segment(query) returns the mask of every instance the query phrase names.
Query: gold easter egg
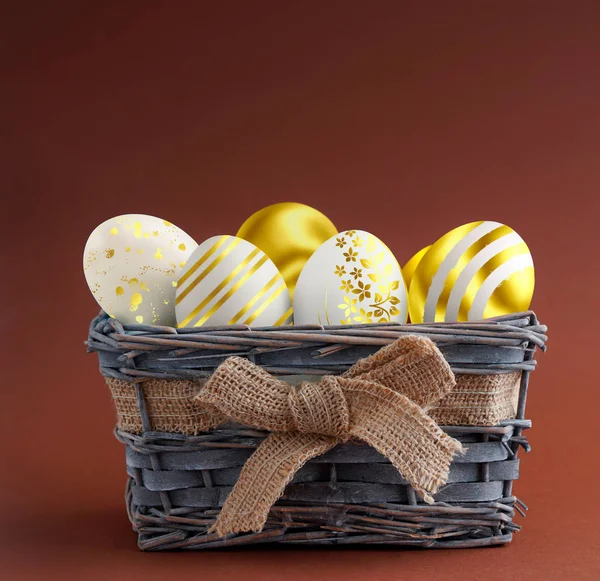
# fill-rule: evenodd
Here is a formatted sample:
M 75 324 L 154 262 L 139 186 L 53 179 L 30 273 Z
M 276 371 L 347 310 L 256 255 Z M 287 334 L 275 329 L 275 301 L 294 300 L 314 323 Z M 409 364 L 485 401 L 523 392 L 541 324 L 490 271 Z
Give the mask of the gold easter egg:
M 253 244 L 265 253 L 273 262 L 279 270 L 285 281 L 292 297 L 300 272 L 311 255 L 326 241 L 338 233 L 336 227 L 324 214 L 309 206 L 300 203 L 286 202 L 271 205 L 260 210 L 248 218 L 235 235 Z
M 422 249 L 411 257 L 409 261 L 402 267 L 402 272 L 403 278 L 407 287 L 408 288 L 418 264 L 426 253 L 431 247 L 431 245 Z
M 409 290 L 409 309 L 411 322 L 472 321 L 527 310 L 532 299 L 535 280 L 533 262 L 530 251 L 521 237 L 511 228 L 498 222 L 480 221 L 463 225 L 447 233 L 432 245 L 420 260 L 412 277 Z

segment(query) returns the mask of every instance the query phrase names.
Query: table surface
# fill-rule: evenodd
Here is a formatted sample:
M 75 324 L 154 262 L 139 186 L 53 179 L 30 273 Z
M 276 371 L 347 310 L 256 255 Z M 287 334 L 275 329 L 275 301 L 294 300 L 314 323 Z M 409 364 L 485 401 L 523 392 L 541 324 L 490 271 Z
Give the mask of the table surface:
M 511 2 L 380 2 L 368 8 L 362 3 L 235 3 L 228 5 L 142 1 L 87 3 L 64 0 L 14 5 L 3 22 L 0 176 L 3 210 L 0 214 L 2 403 L 0 407 L 2 515 L 0 557 L 5 578 L 15 581 L 54 579 L 149 581 L 175 575 L 218 581 L 242 576 L 246 579 L 455 579 L 600 579 L 597 412 L 600 399 L 595 373 L 599 271 L 596 263 L 600 178 L 600 77 L 596 74 L 600 47 L 598 2 Z M 130 211 L 168 218 L 199 240 L 235 230 L 247 216 L 266 204 L 286 200 L 302 201 L 323 210 L 341 229 L 362 227 L 383 239 L 402 262 L 455 225 L 488 218 L 508 223 L 524 236 L 535 258 L 537 291 L 532 307 L 550 328 L 549 348 L 532 377 L 528 409 L 534 428 L 527 433 L 534 451 L 522 458 L 522 475 L 514 490 L 531 508 L 512 544 L 501 548 L 443 551 L 360 548 L 301 550 L 259 548 L 195 553 L 141 554 L 124 512 L 124 451 L 111 435 L 115 413 L 94 359 L 84 348 L 88 322 L 98 312 L 81 273 L 81 254 L 88 233 L 105 218 Z

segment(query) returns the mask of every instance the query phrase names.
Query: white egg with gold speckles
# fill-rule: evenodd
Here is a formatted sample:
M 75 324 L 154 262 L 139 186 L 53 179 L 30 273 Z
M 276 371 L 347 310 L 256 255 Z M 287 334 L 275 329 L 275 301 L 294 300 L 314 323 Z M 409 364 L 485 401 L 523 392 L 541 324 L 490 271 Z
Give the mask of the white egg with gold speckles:
M 256 327 L 286 325 L 292 322 L 291 298 L 285 280 L 275 265 L 265 253 L 251 243 L 238 237 L 224 235 L 212 237 L 199 245 L 190 257 L 178 281 L 176 297 L 176 314 L 179 327 L 217 326 L 239 324 L 244 324 Z
M 334 236 L 319 247 L 306 263 L 297 281 L 294 298 L 294 325 L 312 324 L 331 325 L 394 322 L 405 323 L 407 319 L 407 293 L 399 264 L 393 254 L 383 242 L 368 232 L 357 230 L 350 230 Z
M 124 324 L 142 324 L 176 326 L 175 297 L 177 280 L 188 258 L 197 246 L 196 242 L 180 228 L 163 219 L 143 214 L 129 214 L 114 217 L 102 223 L 92 232 L 85 246 L 83 262 L 86 280 L 92 293 L 104 311 Z

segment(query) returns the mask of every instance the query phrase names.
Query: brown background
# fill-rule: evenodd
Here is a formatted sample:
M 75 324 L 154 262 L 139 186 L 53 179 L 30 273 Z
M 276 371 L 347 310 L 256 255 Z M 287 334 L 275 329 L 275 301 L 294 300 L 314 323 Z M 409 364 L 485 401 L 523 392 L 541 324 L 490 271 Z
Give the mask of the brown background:
M 185 3 L 146 1 L 136 2 L 31 2 L 4 9 L 0 38 L 4 80 L 0 91 L 1 257 L 2 353 L 0 562 L 6 579 L 168 579 L 318 579 L 473 579 L 598 579 L 599 570 L 598 438 L 591 432 L 597 422 L 600 393 L 592 366 L 597 365 L 598 229 L 600 174 L 600 5 L 595 1 L 290 2 Z M 81 257 L 86 237 L 96 224 L 113 215 L 131 212 L 155 214 L 177 224 L 197 239 L 234 231 L 249 214 L 268 203 L 299 200 L 326 212 L 339 228 L 362 228 L 381 236 L 403 263 L 412 253 L 461 223 L 487 218 L 506 222 L 523 235 L 534 254 L 538 285 L 533 307 L 551 330 L 550 348 L 533 377 L 529 408 L 533 453 L 525 458 L 516 491 L 532 508 L 522 531 L 507 549 L 425 552 L 387 550 L 249 551 L 159 555 L 138 553 L 125 514 L 122 496 L 125 478 L 123 449 L 112 437 L 113 411 L 94 358 L 83 349 L 88 321 L 98 310 L 82 278 Z

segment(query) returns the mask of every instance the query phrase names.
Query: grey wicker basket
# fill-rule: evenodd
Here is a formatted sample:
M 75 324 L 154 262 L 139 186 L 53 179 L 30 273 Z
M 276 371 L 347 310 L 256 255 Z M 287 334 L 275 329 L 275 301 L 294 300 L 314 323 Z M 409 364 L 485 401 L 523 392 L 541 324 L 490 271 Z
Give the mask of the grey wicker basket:
M 477 322 L 400 325 L 385 324 L 330 327 L 310 326 L 251 329 L 245 326 L 179 329 L 140 325 L 124 325 L 102 313 L 90 323 L 88 350 L 98 353 L 101 373 L 110 381 L 118 379 L 141 424 L 136 434 L 121 421 L 115 435 L 125 445 L 128 479 L 126 494 L 128 513 L 142 550 L 199 549 L 268 542 L 306 544 L 388 544 L 435 548 L 475 547 L 506 544 L 520 527 L 512 521 L 516 511 L 524 515 L 525 505 L 513 495 L 512 485 L 519 475 L 518 448 L 530 449 L 523 431 L 531 425 L 524 412 L 530 371 L 535 368 L 534 353 L 537 347 L 545 350 L 546 326 L 540 325 L 532 311 Z M 448 482 L 436 495 L 434 505 L 424 504 L 384 456 L 360 442 L 346 443 L 306 463 L 273 508 L 263 532 L 239 534 L 221 538 L 208 531 L 250 454 L 268 434 L 239 425 L 227 424 L 205 433 L 157 431 L 148 408 L 148 380 L 157 379 L 189 386 L 206 377 L 229 355 L 245 357 L 277 376 L 340 374 L 363 358 L 405 334 L 425 335 L 434 340 L 456 374 L 497 376 L 519 372 L 514 416 L 493 426 L 447 425 L 443 429 L 466 445 L 467 452 L 453 461 Z

